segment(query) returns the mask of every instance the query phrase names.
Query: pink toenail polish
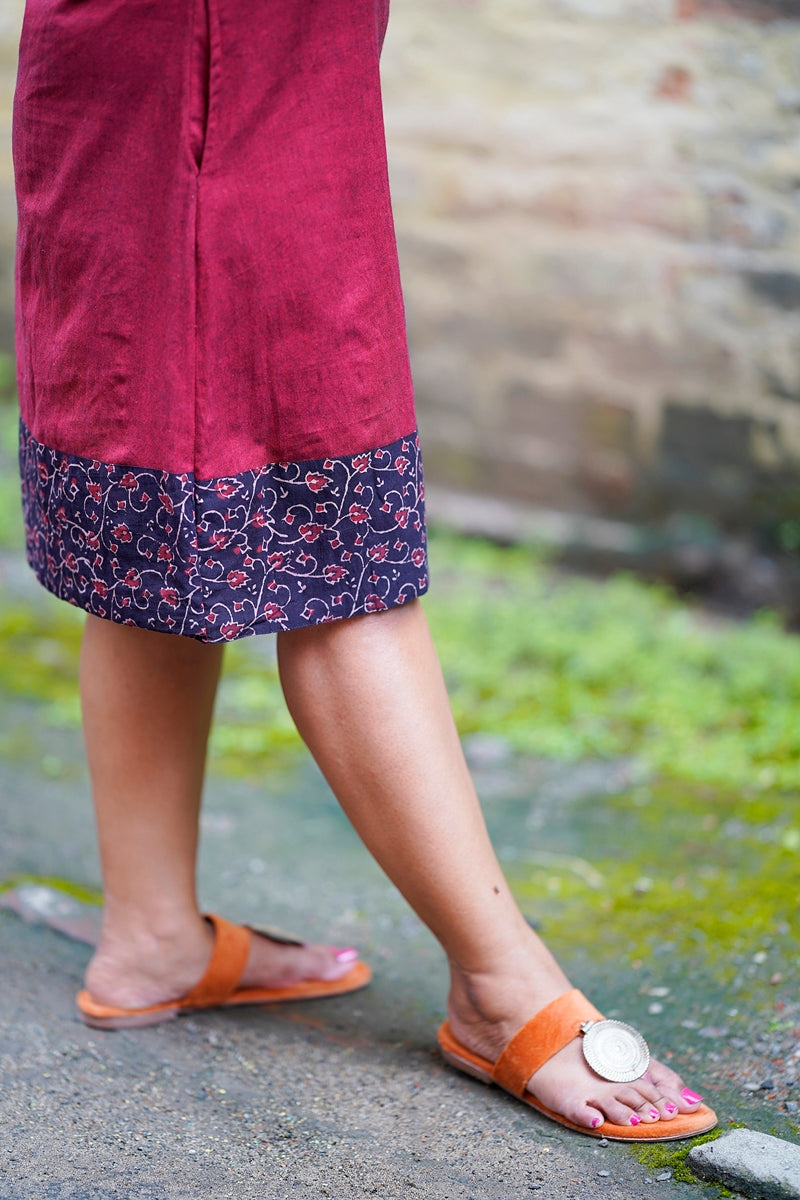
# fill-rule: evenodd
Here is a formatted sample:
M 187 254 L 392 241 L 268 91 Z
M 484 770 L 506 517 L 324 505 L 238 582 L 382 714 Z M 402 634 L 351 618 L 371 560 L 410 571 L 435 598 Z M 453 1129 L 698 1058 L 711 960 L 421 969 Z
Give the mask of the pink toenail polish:
M 599 1117 L 592 1118 L 591 1127 L 594 1128 L 601 1124 L 601 1118 Z
M 674 1113 L 678 1111 L 677 1106 L 671 1103 L 667 1103 L 665 1106 L 666 1110 L 670 1113 Z
M 355 961 L 358 957 L 358 951 L 354 948 L 346 948 L 337 952 L 336 957 L 337 962 L 344 963 Z
M 655 1120 L 661 1116 L 657 1109 L 651 1108 L 649 1112 L 650 1117 Z
M 629 1124 L 636 1126 L 641 1123 L 641 1119 L 637 1114 L 632 1114 L 629 1120 Z
M 690 1104 L 694 1104 L 701 1101 L 702 1097 L 693 1092 L 687 1088 L 684 1088 L 681 1094 L 684 1099 Z

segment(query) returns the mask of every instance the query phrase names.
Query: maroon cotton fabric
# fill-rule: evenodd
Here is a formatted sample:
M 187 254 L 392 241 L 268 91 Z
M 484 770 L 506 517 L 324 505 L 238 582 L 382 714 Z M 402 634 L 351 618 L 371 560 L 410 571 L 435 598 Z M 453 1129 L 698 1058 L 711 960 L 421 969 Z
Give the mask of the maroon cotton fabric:
M 18 265 L 18 357 L 22 415 L 29 432 L 44 446 L 91 459 L 194 474 L 200 479 L 232 475 L 274 462 L 314 460 L 380 447 L 414 431 L 415 423 L 386 167 L 377 63 L 388 13 L 382 0 L 28 0 L 21 46 L 14 140 L 20 222 Z
M 28 559 L 45 588 L 97 615 L 141 627 L 218 641 L 384 610 L 427 590 L 424 496 L 386 170 L 378 64 L 387 15 L 383 0 L 27 0 L 13 124 L 18 203 L 18 371 L 22 421 L 20 453 Z

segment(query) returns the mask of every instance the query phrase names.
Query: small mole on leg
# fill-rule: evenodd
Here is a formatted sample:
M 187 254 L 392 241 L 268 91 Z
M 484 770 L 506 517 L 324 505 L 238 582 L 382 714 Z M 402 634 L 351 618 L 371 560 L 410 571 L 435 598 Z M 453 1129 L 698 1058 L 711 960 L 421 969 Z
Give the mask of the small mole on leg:
M 498 886 L 495 885 L 493 890 L 495 894 L 500 894 L 500 890 Z

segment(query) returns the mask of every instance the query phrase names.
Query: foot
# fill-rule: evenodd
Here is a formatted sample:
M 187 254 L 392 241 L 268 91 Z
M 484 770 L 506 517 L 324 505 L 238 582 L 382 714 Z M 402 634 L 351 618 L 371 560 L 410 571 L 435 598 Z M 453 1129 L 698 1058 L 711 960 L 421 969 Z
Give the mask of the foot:
M 98 1003 L 127 1008 L 139 1008 L 179 999 L 187 994 L 203 977 L 211 955 L 215 935 L 208 922 L 199 917 L 180 923 L 179 928 L 157 934 L 152 929 L 136 934 L 126 933 L 125 938 L 106 930 L 86 971 L 86 988 Z M 239 987 L 282 987 L 305 980 L 335 980 L 347 975 L 358 957 L 357 950 L 316 944 L 294 945 L 280 943 L 254 932 L 251 940 L 250 953 Z
M 579 1126 L 592 1129 L 607 1121 L 624 1126 L 672 1120 L 681 1113 L 695 1113 L 702 1098 L 686 1088 L 680 1076 L 653 1058 L 644 1077 L 624 1085 L 603 1080 L 588 1066 L 583 1055 L 580 1038 L 576 1038 L 545 1063 L 531 1078 L 526 1088 L 540 1104 Z M 572 986 L 552 960 L 546 968 L 509 970 L 485 975 L 469 974 L 451 964 L 451 990 L 448 1002 L 448 1019 L 454 1036 L 470 1051 L 494 1063 L 517 1031 L 540 1009 Z

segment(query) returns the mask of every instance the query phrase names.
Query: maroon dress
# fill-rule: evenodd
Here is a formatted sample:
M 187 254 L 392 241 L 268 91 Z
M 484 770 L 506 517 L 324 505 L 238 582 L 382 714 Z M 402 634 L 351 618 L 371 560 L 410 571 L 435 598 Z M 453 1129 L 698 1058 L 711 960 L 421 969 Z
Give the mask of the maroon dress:
M 27 0 L 15 103 L 14 152 L 18 200 L 17 321 L 23 493 L 29 561 L 45 588 L 103 618 L 213 641 L 311 624 L 400 605 L 427 587 L 422 478 L 386 168 L 378 63 L 389 8 L 382 0 Z

